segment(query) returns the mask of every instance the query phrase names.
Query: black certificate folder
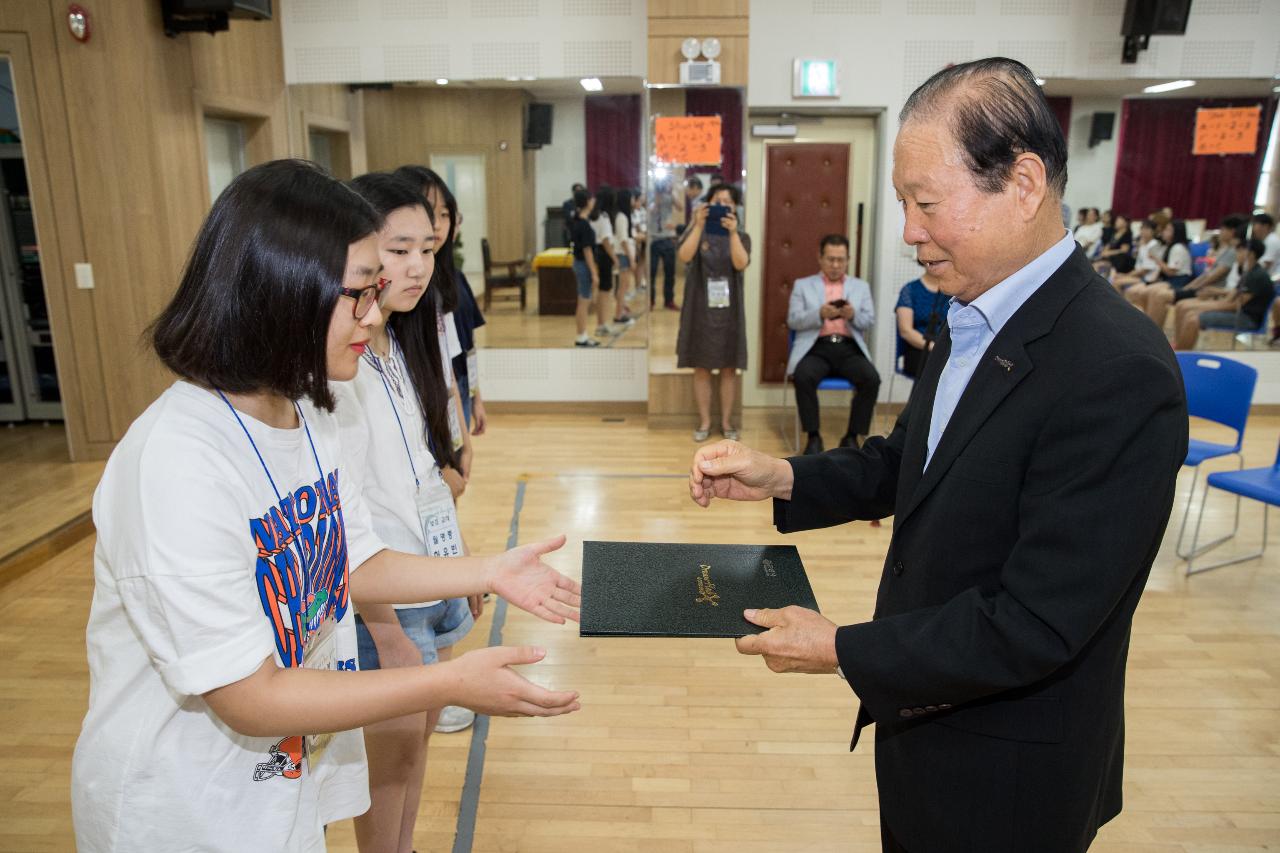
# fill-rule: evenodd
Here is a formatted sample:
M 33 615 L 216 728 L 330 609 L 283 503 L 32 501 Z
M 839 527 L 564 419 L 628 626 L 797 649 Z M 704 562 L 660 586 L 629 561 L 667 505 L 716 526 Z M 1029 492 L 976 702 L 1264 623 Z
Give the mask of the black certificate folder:
M 794 604 L 817 610 L 817 604 L 795 546 L 716 545 L 586 541 L 583 545 L 582 597 L 580 634 L 584 636 L 739 637 L 764 631 L 743 619 L 742 612 L 747 608 L 779 608 Z

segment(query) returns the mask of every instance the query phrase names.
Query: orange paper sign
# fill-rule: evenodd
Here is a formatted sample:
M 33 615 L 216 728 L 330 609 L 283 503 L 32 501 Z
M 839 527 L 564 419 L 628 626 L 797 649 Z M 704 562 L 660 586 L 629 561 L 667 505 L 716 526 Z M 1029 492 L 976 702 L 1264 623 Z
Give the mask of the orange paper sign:
M 1196 127 L 1193 155 L 1256 154 L 1261 110 L 1260 106 L 1230 108 L 1202 108 L 1197 110 Z
M 720 165 L 722 161 L 721 148 L 721 118 L 717 116 L 683 116 L 679 117 L 659 117 L 655 119 L 655 157 L 659 162 L 670 165 Z

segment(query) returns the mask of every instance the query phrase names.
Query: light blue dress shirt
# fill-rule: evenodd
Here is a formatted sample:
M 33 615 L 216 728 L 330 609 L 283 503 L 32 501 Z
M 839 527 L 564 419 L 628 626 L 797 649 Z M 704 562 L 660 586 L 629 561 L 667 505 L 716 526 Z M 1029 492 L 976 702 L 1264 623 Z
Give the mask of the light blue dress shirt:
M 1070 233 L 1065 233 L 1061 240 L 1029 264 L 985 292 L 968 305 L 952 297 L 948 310 L 948 323 L 952 343 L 949 356 L 940 378 L 932 412 L 927 441 L 926 468 L 977 366 L 983 358 L 990 343 L 1013 315 L 1067 259 L 1075 249 L 1076 243 Z

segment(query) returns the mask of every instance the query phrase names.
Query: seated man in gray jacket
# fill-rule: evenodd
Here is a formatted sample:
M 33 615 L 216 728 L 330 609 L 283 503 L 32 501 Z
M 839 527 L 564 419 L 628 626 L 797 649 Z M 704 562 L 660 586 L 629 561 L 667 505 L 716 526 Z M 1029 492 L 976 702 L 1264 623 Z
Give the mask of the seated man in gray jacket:
M 817 386 L 826 377 L 837 376 L 849 381 L 855 388 L 847 430 L 839 443 L 841 447 L 858 447 L 868 434 L 880 385 L 880 378 L 871 360 L 862 333 L 874 325 L 874 309 L 870 287 L 867 282 L 847 274 L 849 259 L 849 240 L 842 235 L 832 234 L 822 238 L 819 245 L 821 273 L 796 280 L 790 298 L 787 324 L 796 333 L 786 371 L 794 380 L 801 427 L 809 434 L 804 454 L 820 453 L 825 449 L 821 438 Z

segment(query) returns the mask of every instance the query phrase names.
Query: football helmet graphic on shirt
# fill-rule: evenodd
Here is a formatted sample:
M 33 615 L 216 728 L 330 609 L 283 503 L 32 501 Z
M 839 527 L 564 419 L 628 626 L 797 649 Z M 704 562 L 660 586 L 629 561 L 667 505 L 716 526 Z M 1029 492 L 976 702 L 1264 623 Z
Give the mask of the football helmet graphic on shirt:
M 299 735 L 284 738 L 269 748 L 270 761 L 257 763 L 253 776 L 254 781 L 263 781 L 279 776 L 291 779 L 299 779 L 302 774 L 303 748 L 303 737 Z

